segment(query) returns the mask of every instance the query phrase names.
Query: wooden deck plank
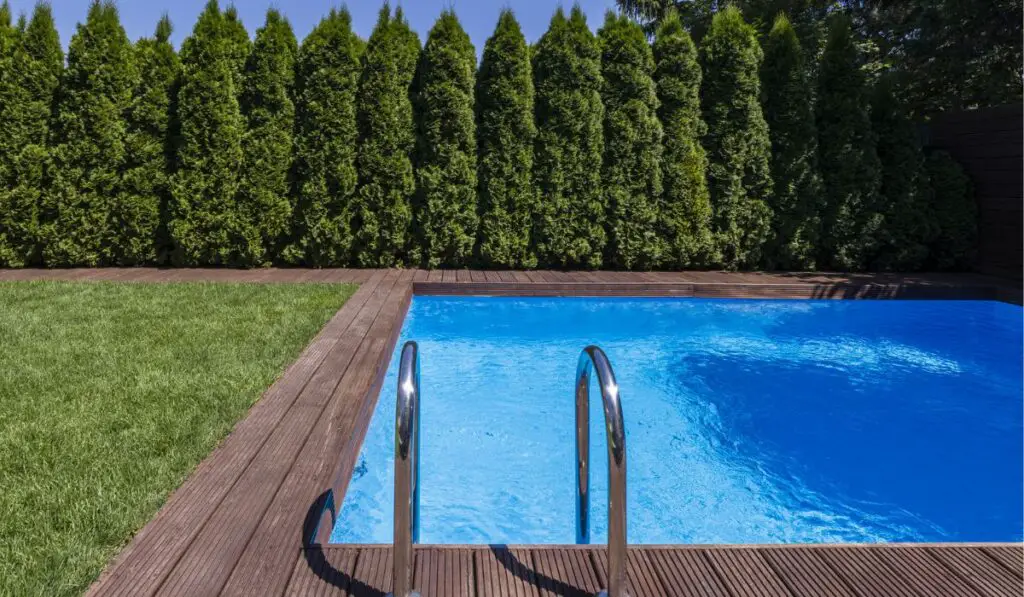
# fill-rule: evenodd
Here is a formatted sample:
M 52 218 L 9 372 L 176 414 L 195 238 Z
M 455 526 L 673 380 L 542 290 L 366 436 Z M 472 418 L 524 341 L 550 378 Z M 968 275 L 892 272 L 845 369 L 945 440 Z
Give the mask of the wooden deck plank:
M 627 550 L 627 591 L 630 597 L 669 597 L 673 594 L 663 585 L 645 551 L 639 548 L 635 548 Z M 599 585 L 603 588 L 608 588 L 607 573 L 607 550 L 600 548 L 591 551 Z
M 532 551 L 533 564 L 537 577 L 539 592 L 542 597 L 578 597 L 593 596 L 600 588 L 588 551 L 584 550 L 570 550 L 538 549 Z
M 361 550 L 353 575 L 352 584 L 357 586 L 361 590 L 349 592 L 351 597 L 361 597 L 365 595 L 382 595 L 391 591 L 392 585 L 392 554 L 390 549 L 383 547 L 379 548 L 365 548 Z
M 828 595 L 838 597 L 858 597 L 827 564 L 817 556 L 815 549 L 763 549 L 760 553 L 783 582 L 795 595 Z
M 488 596 L 501 597 L 539 597 L 537 575 L 532 564 L 532 556 L 528 550 L 500 547 L 474 550 L 475 578 L 480 597 Z
M 290 565 L 292 556 L 302 547 L 302 538 L 295 527 L 295 521 L 303 520 L 319 494 L 330 488 L 338 465 L 338 453 L 357 455 L 366 429 L 360 430 L 360 413 L 372 412 L 372 406 L 365 405 L 364 401 L 376 402 L 375 381 L 384 374 L 376 367 L 379 362 L 387 362 L 395 326 L 400 324 L 399 312 L 413 272 L 407 270 L 398 276 L 363 335 L 350 337 L 346 352 L 339 356 L 338 368 L 333 370 L 330 381 L 319 385 L 317 395 L 329 396 L 322 401 L 327 403 L 308 435 L 294 466 L 287 474 L 252 538 L 248 543 L 223 591 L 224 595 L 246 595 L 257 589 L 276 588 L 285 583 L 284 572 Z M 319 404 L 321 399 L 315 398 L 310 403 Z M 355 464 L 349 459 L 349 468 Z
M 664 587 L 668 587 L 674 596 L 685 597 L 731 597 L 728 590 L 701 550 L 650 550 L 649 558 Z
M 345 338 L 334 346 L 346 354 L 330 355 L 314 377 L 298 396 L 295 403 L 211 516 L 169 575 L 158 593 L 164 595 L 212 594 L 221 591 L 285 478 L 292 469 L 296 459 L 311 431 L 319 420 L 329 397 L 347 369 L 354 349 L 351 339 L 366 333 L 380 308 L 389 295 L 398 275 L 389 271 L 347 331 Z
M 861 547 L 843 547 L 841 548 L 824 549 L 817 553 L 843 580 L 850 587 L 863 597 L 872 596 L 901 595 L 917 595 L 913 588 L 900 576 L 896 575 L 877 554 L 875 550 Z
M 791 594 L 783 582 L 756 550 L 708 549 L 706 554 L 711 564 L 734 597 L 790 597 Z
M 1024 581 L 988 556 L 980 549 L 948 547 L 927 548 L 928 553 L 969 583 L 984 597 L 1000 597 L 1019 596 L 1024 594 Z
M 875 550 L 879 557 L 914 589 L 920 594 L 939 597 L 974 597 L 978 592 L 950 568 L 944 565 L 930 555 L 924 548 L 908 547 L 883 547 Z
M 1024 546 L 1016 546 L 1012 547 L 1004 546 L 1002 547 L 986 547 L 985 552 L 993 557 L 1018 577 L 1024 577 Z

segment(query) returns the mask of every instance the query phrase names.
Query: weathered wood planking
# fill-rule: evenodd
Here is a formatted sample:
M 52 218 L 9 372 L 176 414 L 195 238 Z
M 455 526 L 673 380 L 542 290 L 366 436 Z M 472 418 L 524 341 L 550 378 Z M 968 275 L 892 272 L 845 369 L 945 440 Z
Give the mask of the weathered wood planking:
M 628 551 L 629 596 L 634 597 L 926 597 L 932 595 L 954 597 L 1019 597 L 1024 591 L 1024 578 L 1001 565 L 986 546 L 975 545 L 920 545 L 788 546 L 632 546 Z M 605 587 L 606 554 L 603 546 L 416 546 L 414 586 L 425 597 L 586 597 Z M 308 547 L 297 559 L 285 596 L 332 595 L 382 597 L 391 587 L 390 548 L 383 546 L 328 546 Z M 1024 547 L 1017 545 L 994 548 L 1008 555 L 1024 556 Z

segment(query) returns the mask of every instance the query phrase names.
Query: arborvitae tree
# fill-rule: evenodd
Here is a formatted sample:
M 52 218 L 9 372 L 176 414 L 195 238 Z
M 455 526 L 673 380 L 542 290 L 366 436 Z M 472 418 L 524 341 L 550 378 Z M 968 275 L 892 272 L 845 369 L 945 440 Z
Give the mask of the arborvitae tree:
M 226 45 L 226 53 L 231 67 L 236 93 L 241 94 L 244 89 L 245 70 L 249 55 L 252 50 L 252 42 L 235 6 L 231 3 L 223 13 L 224 21 L 224 37 Z
M 10 6 L 6 0 L 0 6 L 0 122 L 8 122 L 16 104 L 20 98 L 15 67 L 15 56 L 20 51 L 21 35 L 19 30 L 12 26 Z M 11 256 L 12 250 L 7 240 L 8 232 L 9 207 L 7 202 L 14 183 L 13 179 L 14 161 L 20 150 L 9 136 L 4 135 L 0 137 L 0 266 L 6 265 Z
M 265 26 L 257 30 L 254 46 L 246 64 L 240 107 L 247 123 L 247 130 L 242 143 L 244 157 L 238 202 L 239 207 L 259 232 L 263 246 L 251 246 L 255 251 L 245 257 L 253 265 L 270 261 L 278 254 L 291 220 L 290 175 L 295 121 L 294 96 L 295 61 L 298 50 L 297 42 L 289 22 L 274 8 L 267 11 Z
M 478 166 L 480 213 L 479 257 L 485 266 L 511 268 L 533 268 L 537 263 L 530 245 L 530 236 L 535 200 L 532 183 L 533 145 L 536 132 L 533 119 L 534 92 L 528 45 L 511 10 L 506 9 L 501 12 L 495 32 L 486 42 L 477 79 L 476 100 L 476 115 L 478 143 Z
M 709 158 L 708 180 L 713 211 L 713 230 L 723 265 L 728 268 L 750 267 L 759 263 L 763 246 L 770 232 L 771 212 L 767 202 L 772 190 L 769 162 L 771 151 L 769 132 L 761 109 L 759 71 L 763 55 L 755 29 L 744 21 L 740 11 L 733 5 L 715 13 L 710 29 L 701 46 L 702 65 L 704 70 L 703 87 L 703 111 L 708 130 L 704 142 Z
M 772 145 L 771 170 L 774 188 L 769 200 L 773 211 L 772 232 L 764 249 L 763 265 L 769 269 L 814 269 L 820 224 L 821 182 L 817 162 L 817 140 L 812 101 L 802 49 L 793 27 L 785 15 L 779 14 L 767 38 L 764 46 L 765 57 L 761 73 L 763 111 L 770 130 Z
M 121 265 L 132 265 L 162 261 L 166 256 L 168 237 L 161 223 L 168 207 L 170 170 L 173 157 L 171 122 L 172 103 L 180 71 L 180 63 L 169 38 L 173 27 L 165 14 L 159 22 L 153 38 L 140 39 L 135 45 L 135 61 L 138 71 L 130 107 L 127 113 L 126 168 L 123 175 L 124 193 L 117 197 L 121 200 L 115 207 L 115 214 L 122 224 L 114 229 L 116 237 L 112 262 Z
M 191 36 L 184 42 L 181 53 L 183 73 L 178 99 L 178 115 L 180 131 L 177 171 L 173 177 L 170 231 L 175 244 L 172 261 L 184 265 L 246 265 L 245 256 L 254 254 L 261 243 L 259 232 L 237 205 L 239 186 L 239 164 L 243 163 L 242 140 L 245 127 L 238 103 L 224 15 L 220 11 L 216 0 L 210 0 L 197 22 Z
M 419 61 L 413 95 L 417 129 L 415 224 L 416 234 L 415 249 L 410 252 L 414 262 L 420 262 L 430 268 L 441 266 L 456 267 L 468 265 L 472 257 L 478 222 L 476 198 L 476 134 L 473 108 L 476 59 L 475 49 L 454 13 L 447 9 L 440 16 L 430 32 Z
M 925 164 L 925 156 L 914 124 L 894 95 L 891 77 L 885 76 L 876 84 L 871 111 L 872 128 L 877 132 L 877 151 L 881 166 L 880 208 L 883 215 L 879 249 L 873 260 L 873 269 L 909 271 L 921 269 L 927 258 L 929 245 L 938 233 Z
M 55 144 L 52 157 L 52 186 L 44 198 L 47 242 L 44 252 L 45 263 L 56 266 L 103 265 L 114 263 L 118 256 L 132 250 L 117 244 L 125 235 L 139 232 L 140 222 L 125 222 L 117 209 L 127 202 L 122 176 L 128 158 L 126 145 L 127 129 L 125 116 L 130 105 L 136 78 L 132 47 L 121 25 L 115 4 L 108 0 L 93 0 L 85 24 L 79 26 L 69 45 L 68 64 L 60 89 L 56 118 L 52 135 Z M 139 242 L 153 243 L 151 235 Z
M 604 145 L 602 183 L 608 214 L 607 226 L 609 241 L 605 263 L 625 269 L 650 269 L 659 263 L 661 250 L 657 229 L 658 217 L 657 207 L 662 190 L 661 171 L 661 142 L 662 130 L 656 114 L 658 103 L 654 78 L 654 60 L 650 46 L 641 27 L 624 16 L 617 16 L 610 10 L 597 36 L 601 47 L 602 97 L 604 108 Z
M 364 267 L 390 267 L 403 262 L 412 217 L 411 202 L 415 187 L 411 157 L 415 142 L 413 114 L 409 93 L 415 72 L 419 49 L 419 38 L 409 27 L 399 7 L 391 17 L 389 5 L 384 4 L 363 58 L 363 68 L 358 90 L 357 117 L 359 136 L 358 170 L 359 186 L 353 209 L 357 264 Z
M 859 67 L 857 51 L 847 16 L 837 14 L 832 17 L 828 38 L 819 70 L 816 118 L 819 142 L 819 163 L 825 192 L 819 264 L 843 270 L 863 269 L 874 251 L 882 218 L 878 212 L 879 162 L 867 107 L 869 97 L 866 93 L 864 75 Z
M 656 65 L 655 78 L 660 105 L 658 115 L 664 129 L 662 162 L 663 190 L 659 210 L 659 229 L 663 245 L 661 265 L 670 269 L 707 266 L 718 261 L 711 231 L 712 212 L 706 179 L 707 157 L 701 142 L 706 132 L 700 105 L 701 72 L 695 45 L 675 12 L 670 12 L 662 21 L 656 33 L 653 50 Z
M 538 194 L 534 233 L 536 252 L 542 264 L 555 267 L 600 267 L 606 240 L 604 225 L 606 208 L 601 187 L 601 170 L 603 147 L 603 108 L 600 96 L 602 81 L 600 69 L 600 50 L 580 7 L 576 4 L 567 20 L 561 8 L 557 10 L 546 33 L 538 41 L 533 52 L 533 67 L 536 95 L 535 113 L 538 132 L 534 160 L 536 190 Z
M 5 122 L 13 104 L 17 99 L 17 91 L 16 74 L 14 62 L 16 53 L 20 50 L 20 31 L 13 26 L 11 20 L 11 10 L 8 2 L 5 0 L 0 6 L 0 121 Z M 14 150 L 8 138 L 2 137 L 0 141 L 0 194 L 9 188 L 9 175 L 14 157 Z
M 64 56 L 49 4 L 38 3 L 27 26 L 22 18 L 13 32 L 17 39 L 12 51 L 11 69 L 0 73 L 10 98 L 2 114 L 3 131 L 0 135 L 0 152 L 6 162 L 6 182 L 0 186 L 0 265 L 15 267 L 38 264 L 41 259 L 41 234 L 39 218 L 43 192 L 46 187 L 44 167 L 49 157 L 47 142 L 54 98 L 63 69 Z
M 974 264 L 977 239 L 977 209 L 970 180 L 960 165 L 945 151 L 934 151 L 926 157 L 926 169 L 931 191 L 937 226 L 937 233 L 930 246 L 929 267 L 941 270 L 969 270 Z
M 299 53 L 296 79 L 296 141 L 295 145 L 296 203 L 294 212 L 293 243 L 285 252 L 284 259 L 290 263 L 321 267 L 348 265 L 351 255 L 352 237 L 350 204 L 356 190 L 356 97 L 363 43 L 352 31 L 350 13 L 345 9 L 331 11 L 305 39 Z

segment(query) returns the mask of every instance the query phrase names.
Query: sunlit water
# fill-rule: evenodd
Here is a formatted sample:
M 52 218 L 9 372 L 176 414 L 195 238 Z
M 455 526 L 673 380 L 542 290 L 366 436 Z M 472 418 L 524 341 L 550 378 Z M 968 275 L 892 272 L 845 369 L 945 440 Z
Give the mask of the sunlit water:
M 628 454 L 628 538 L 631 543 L 774 543 L 907 541 L 1020 541 L 1022 537 L 1022 308 L 992 301 L 787 301 L 687 299 L 416 297 L 411 306 L 331 541 L 387 544 L 392 540 L 393 434 L 398 351 L 405 339 L 419 342 L 422 374 L 421 542 L 428 543 L 572 543 L 574 539 L 574 374 L 579 350 L 592 342 L 607 351 L 622 390 Z M 600 396 L 594 390 L 591 404 L 593 541 L 606 540 L 607 472 Z

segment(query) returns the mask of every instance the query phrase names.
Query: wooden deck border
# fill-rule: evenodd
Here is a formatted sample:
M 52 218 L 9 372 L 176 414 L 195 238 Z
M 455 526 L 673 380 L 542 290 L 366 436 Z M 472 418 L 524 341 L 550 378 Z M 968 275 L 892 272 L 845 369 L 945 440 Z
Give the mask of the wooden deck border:
M 0 280 L 62 280 L 153 283 L 162 282 L 354 282 L 362 285 L 296 360 L 115 559 L 86 593 L 93 596 L 212 595 L 305 595 L 382 596 L 390 587 L 390 547 L 330 544 L 326 542 L 349 480 L 406 313 L 414 294 L 530 296 L 644 296 L 847 299 L 973 299 L 1021 303 L 1020 283 L 976 275 L 867 275 L 694 272 L 621 272 L 358 270 L 213 270 L 140 268 L 121 270 L 0 270 Z M 717 546 L 631 546 L 628 565 L 634 596 L 717 595 L 729 596 L 898 595 L 1002 596 L 1024 594 L 1024 547 L 1020 544 L 919 544 L 915 545 Z M 605 556 L 601 546 L 423 546 L 416 548 L 416 578 L 425 597 L 451 595 L 464 597 L 586 595 L 604 583 Z

